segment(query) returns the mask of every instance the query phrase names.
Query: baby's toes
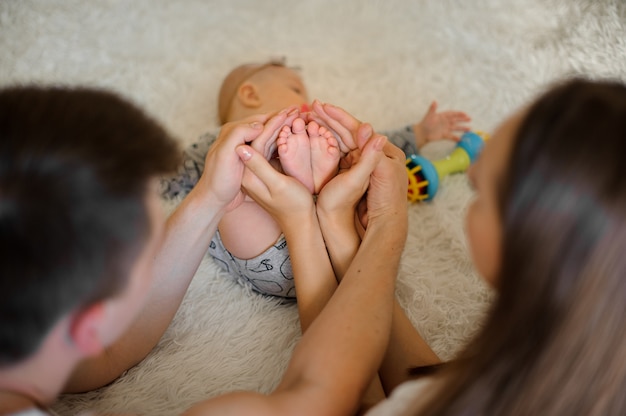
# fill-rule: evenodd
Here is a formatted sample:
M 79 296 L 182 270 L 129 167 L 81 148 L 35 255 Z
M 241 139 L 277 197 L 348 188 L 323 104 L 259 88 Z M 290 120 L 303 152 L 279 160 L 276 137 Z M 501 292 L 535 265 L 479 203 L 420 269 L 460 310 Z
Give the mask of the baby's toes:
M 321 129 L 324 127 L 320 127 L 319 124 L 314 121 L 312 121 L 308 124 L 307 129 L 307 131 L 310 138 L 320 136 L 321 134 Z
M 278 135 L 279 139 L 284 139 L 288 137 L 292 134 L 291 128 L 288 126 L 283 126 Z
M 303 119 L 299 118 L 296 118 L 293 123 L 291 129 L 291 131 L 295 134 L 300 134 L 305 132 L 306 130 L 306 125 Z

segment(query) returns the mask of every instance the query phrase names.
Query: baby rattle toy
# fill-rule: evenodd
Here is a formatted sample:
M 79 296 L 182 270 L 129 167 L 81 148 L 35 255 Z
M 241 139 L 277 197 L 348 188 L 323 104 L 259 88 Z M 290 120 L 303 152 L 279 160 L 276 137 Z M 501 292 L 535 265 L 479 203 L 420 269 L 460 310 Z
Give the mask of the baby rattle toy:
M 406 161 L 406 166 L 408 174 L 408 200 L 412 202 L 419 201 L 429 201 L 436 195 L 438 188 L 440 179 L 450 174 L 465 171 L 476 160 L 484 146 L 484 141 L 488 139 L 488 134 L 481 132 L 470 132 L 463 133 L 459 142 L 452 152 L 445 158 L 432 162 L 422 156 L 416 155 L 410 155 Z

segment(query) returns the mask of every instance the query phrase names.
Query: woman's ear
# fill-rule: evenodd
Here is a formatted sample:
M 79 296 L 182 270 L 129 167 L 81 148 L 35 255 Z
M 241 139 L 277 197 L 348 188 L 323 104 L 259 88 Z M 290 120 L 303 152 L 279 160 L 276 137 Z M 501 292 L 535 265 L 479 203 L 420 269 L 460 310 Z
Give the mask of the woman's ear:
M 101 301 L 86 308 L 75 312 L 70 324 L 69 335 L 71 343 L 86 356 L 94 356 L 100 354 L 104 349 L 104 338 L 102 332 L 106 326 L 105 321 L 106 315 L 105 306 Z
M 260 96 L 258 90 L 257 86 L 253 83 L 249 82 L 245 82 L 240 85 L 237 91 L 236 99 L 238 100 L 241 105 L 247 108 L 258 108 L 262 105 L 262 101 Z

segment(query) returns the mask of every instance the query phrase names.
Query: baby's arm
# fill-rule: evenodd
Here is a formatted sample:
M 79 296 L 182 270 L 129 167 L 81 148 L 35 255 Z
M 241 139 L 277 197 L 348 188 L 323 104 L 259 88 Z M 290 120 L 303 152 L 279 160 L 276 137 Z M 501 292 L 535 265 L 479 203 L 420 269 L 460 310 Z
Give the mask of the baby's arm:
M 415 124 L 410 125 L 398 130 L 389 131 L 384 133 L 392 143 L 398 147 L 408 156 L 414 154 L 419 154 L 423 146 L 430 142 L 446 139 L 457 141 L 460 140 L 459 134 L 469 130 L 468 124 L 471 120 L 469 116 L 463 112 L 453 111 L 437 112 L 437 103 L 433 101 L 422 120 Z

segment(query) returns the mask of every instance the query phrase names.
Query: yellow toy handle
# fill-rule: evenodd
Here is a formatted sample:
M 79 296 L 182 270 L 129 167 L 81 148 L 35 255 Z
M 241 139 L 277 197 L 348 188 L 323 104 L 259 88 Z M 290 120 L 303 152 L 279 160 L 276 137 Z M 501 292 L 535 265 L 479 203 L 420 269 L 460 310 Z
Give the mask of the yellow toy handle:
M 477 158 L 484 146 L 484 141 L 488 139 L 488 134 L 481 132 L 466 132 L 461 137 L 461 139 L 453 151 L 445 158 L 432 162 L 418 155 L 411 155 L 407 158 L 406 163 L 408 178 L 408 185 L 407 196 L 408 200 L 412 202 L 428 200 L 432 199 L 435 195 L 438 189 L 440 179 L 450 174 L 466 171 Z

